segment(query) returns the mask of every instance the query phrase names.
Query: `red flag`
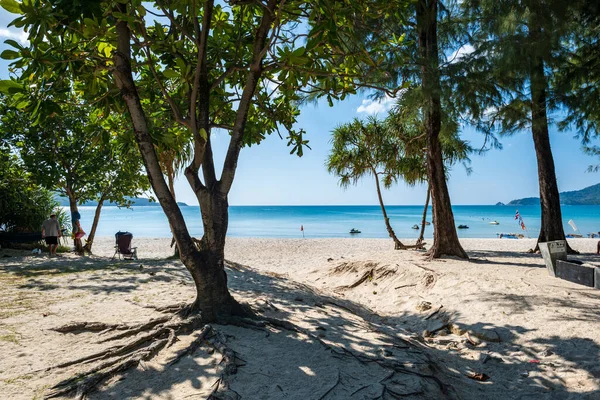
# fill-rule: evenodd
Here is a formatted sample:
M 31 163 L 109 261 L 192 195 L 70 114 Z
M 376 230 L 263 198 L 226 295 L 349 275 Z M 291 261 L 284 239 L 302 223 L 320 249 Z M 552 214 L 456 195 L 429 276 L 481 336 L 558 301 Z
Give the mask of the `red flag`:
M 301 225 L 300 231 L 304 231 L 303 225 Z

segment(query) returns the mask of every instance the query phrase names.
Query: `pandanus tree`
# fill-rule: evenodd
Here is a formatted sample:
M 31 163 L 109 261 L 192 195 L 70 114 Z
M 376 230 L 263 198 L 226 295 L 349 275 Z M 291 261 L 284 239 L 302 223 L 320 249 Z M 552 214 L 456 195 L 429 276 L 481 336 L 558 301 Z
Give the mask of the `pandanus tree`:
M 334 129 L 331 140 L 332 148 L 326 162 L 328 171 L 338 176 L 342 187 L 347 187 L 352 184 L 356 184 L 362 177 L 369 176 L 374 178 L 379 202 L 388 234 L 393 239 L 396 250 L 416 247 L 403 244 L 397 237 L 392 227 L 385 207 L 381 190 L 381 182 L 387 188 L 399 177 L 403 176 L 404 171 L 413 172 L 410 168 L 414 163 L 405 153 L 403 143 L 395 136 L 391 135 L 385 123 L 371 118 L 365 122 L 356 119 L 350 123 L 339 126 Z

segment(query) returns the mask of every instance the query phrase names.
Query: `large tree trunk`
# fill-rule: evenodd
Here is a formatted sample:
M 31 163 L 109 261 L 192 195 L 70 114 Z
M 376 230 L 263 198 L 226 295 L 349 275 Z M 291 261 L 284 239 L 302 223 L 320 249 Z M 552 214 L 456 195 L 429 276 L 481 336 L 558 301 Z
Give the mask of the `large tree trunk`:
M 80 255 L 84 253 L 84 251 L 81 239 L 76 239 L 76 235 L 79 231 L 81 229 L 78 223 L 75 223 L 72 216 L 76 213 L 79 214 L 78 210 L 77 201 L 75 198 L 73 193 L 69 190 L 67 190 L 67 194 L 69 199 L 69 204 L 71 216 L 72 226 L 72 230 L 75 252 Z M 79 220 L 76 221 L 79 222 Z
M 176 201 L 176 196 L 174 187 L 175 172 L 171 162 L 167 166 L 166 176 L 167 175 L 169 191 L 170 191 L 172 195 L 174 200 Z M 176 245 L 176 240 L 174 236 L 172 236 L 171 247 L 175 246 L 173 257 L 178 258 L 180 257 L 180 253 L 178 248 Z M 173 230 L 169 222 L 171 233 Z
M 93 223 L 87 238 L 86 243 L 84 247 L 85 251 L 92 253 L 93 239 L 94 241 L 96 230 L 99 222 L 102 206 L 103 208 L 104 197 L 101 197 L 98 202 L 98 204 L 96 207 Z
M 431 189 L 434 231 L 434 240 L 433 245 L 427 253 L 430 258 L 438 258 L 444 255 L 452 255 L 464 258 L 468 258 L 459 241 L 455 226 L 451 203 L 446 182 L 444 166 L 439 136 L 441 128 L 441 93 L 439 71 L 439 58 L 437 40 L 437 10 L 438 0 L 419 0 L 417 4 L 417 26 L 419 34 L 419 50 L 421 66 L 421 79 L 425 102 L 425 124 L 427 135 L 427 155 L 428 177 Z
M 224 237 L 222 242 L 209 242 L 210 246 L 204 247 L 199 251 L 190 235 L 181 212 L 166 183 L 158 160 L 145 116 L 133 77 L 130 60 L 130 39 L 129 28 L 125 22 L 118 22 L 117 27 L 117 50 L 114 54 L 115 68 L 114 72 L 115 80 L 128 109 L 134 130 L 137 143 L 152 187 L 167 217 L 180 251 L 181 260 L 192 276 L 195 283 L 197 294 L 192 310 L 202 312 L 204 320 L 216 320 L 221 315 L 243 314 L 241 306 L 236 302 L 230 294 L 227 287 L 227 280 L 224 269 Z M 226 200 L 214 206 L 214 210 L 227 205 Z M 218 232 L 223 236 L 226 232 Z
M 192 273 L 199 294 L 196 299 L 195 304 L 198 309 L 205 310 L 212 307 L 211 299 L 230 296 L 228 292 L 224 293 L 222 288 L 227 288 L 227 278 L 224 268 L 224 252 L 226 236 L 228 225 L 228 205 L 227 196 L 223 195 L 218 191 L 213 192 L 203 191 L 199 198 L 199 202 L 202 216 L 204 233 L 198 245 L 199 251 L 198 257 L 204 268 L 195 268 Z M 243 313 L 242 309 L 236 309 L 234 313 Z M 237 306 L 237 303 L 231 303 Z
M 430 185 L 428 184 L 426 200 L 422 217 L 421 228 L 419 237 L 417 241 L 417 245 L 423 243 L 424 239 L 424 234 L 426 223 L 426 218 L 430 200 L 430 194 L 431 192 Z
M 373 171 L 375 177 L 377 192 L 379 203 L 381 208 L 385 223 L 389 236 L 394 240 L 394 246 L 395 250 L 403 250 L 407 247 L 396 237 L 395 233 L 392 228 L 386 211 L 382 197 L 380 186 L 379 178 L 376 172 Z
M 562 214 L 560 204 L 560 197 L 556 178 L 555 169 L 549 136 L 546 99 L 547 83 L 544 71 L 544 63 L 540 55 L 534 54 L 531 62 L 530 77 L 532 132 L 537 161 L 541 207 L 541 229 L 534 251 L 538 251 L 540 242 L 559 240 L 566 240 L 562 222 Z M 530 39 L 539 41 L 540 29 L 531 23 L 530 28 Z M 568 246 L 568 252 L 575 252 Z

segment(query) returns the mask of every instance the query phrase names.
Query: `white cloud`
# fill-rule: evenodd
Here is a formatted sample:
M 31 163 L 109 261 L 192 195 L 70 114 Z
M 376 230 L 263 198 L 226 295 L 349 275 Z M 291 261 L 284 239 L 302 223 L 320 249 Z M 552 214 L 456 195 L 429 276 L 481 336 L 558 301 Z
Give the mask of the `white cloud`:
M 448 59 L 450 63 L 453 63 L 457 61 L 464 56 L 469 54 L 475 51 L 474 47 L 468 44 L 466 44 L 453 53 Z
M 2 28 L 0 28 L 0 38 L 11 39 L 16 40 L 22 44 L 27 44 L 28 42 L 28 34 L 25 32 L 21 30 L 17 30 Z
M 385 97 L 379 100 L 375 101 L 368 99 L 363 100 L 361 105 L 357 109 L 357 113 L 365 113 L 369 115 L 374 115 L 379 113 L 383 113 L 388 111 L 392 108 L 395 103 L 396 99 L 386 95 Z

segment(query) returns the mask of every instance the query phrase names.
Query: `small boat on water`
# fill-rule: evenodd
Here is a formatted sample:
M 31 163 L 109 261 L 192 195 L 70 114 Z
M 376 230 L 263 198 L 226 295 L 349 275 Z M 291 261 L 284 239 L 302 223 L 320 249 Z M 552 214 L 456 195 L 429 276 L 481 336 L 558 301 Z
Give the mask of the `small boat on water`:
M 565 237 L 568 238 L 581 238 L 584 236 L 580 234 L 576 234 L 574 233 L 572 234 L 566 234 Z
M 469 229 L 469 226 L 465 225 L 461 225 L 463 224 L 457 226 L 459 227 L 456 228 L 461 229 Z
M 361 231 L 357 229 L 353 228 L 348 232 L 351 234 L 356 234 L 361 233 Z
M 416 224 L 412 226 L 412 229 L 416 229 L 415 230 L 419 229 L 419 226 Z
M 499 222 L 497 221 L 490 221 L 489 224 L 495 225 L 499 225 Z
M 425 225 L 430 225 L 432 224 L 428 221 L 425 221 Z

